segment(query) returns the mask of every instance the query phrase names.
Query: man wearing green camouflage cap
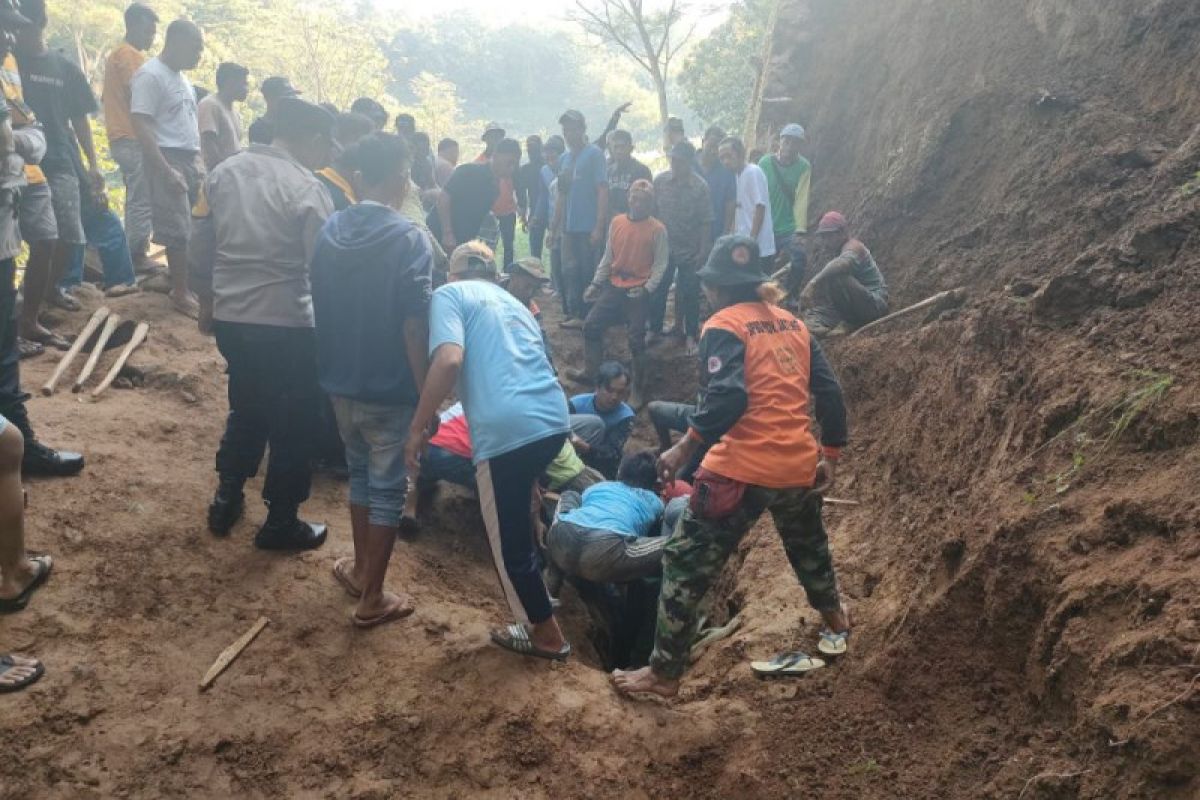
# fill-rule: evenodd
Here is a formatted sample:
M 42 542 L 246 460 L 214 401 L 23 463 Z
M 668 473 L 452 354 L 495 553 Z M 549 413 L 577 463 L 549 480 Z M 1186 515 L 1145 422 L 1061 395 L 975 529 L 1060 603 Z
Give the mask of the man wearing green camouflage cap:
M 659 458 L 660 479 L 668 483 L 705 446 L 710 447 L 695 474 L 690 504 L 665 547 L 655 646 L 649 665 L 641 670 L 613 672 L 615 688 L 627 694 L 676 695 L 696 633 L 698 606 L 744 535 L 765 511 L 770 511 L 790 562 L 813 607 L 826 621 L 817 649 L 828 656 L 845 653 L 850 625 L 840 603 L 838 586 L 821 517 L 822 493 L 832 485 L 838 456 L 846 440 L 846 417 L 840 387 L 819 345 L 801 322 L 776 304 L 783 294 L 761 270 L 757 241 L 748 236 L 722 236 L 698 277 L 715 314 L 705 323 L 700 340 L 700 363 L 705 386 L 686 435 Z M 823 661 L 800 653 L 786 653 L 754 669 L 792 674 L 825 665 Z M 809 413 L 810 400 L 814 400 L 822 441 L 815 438 Z

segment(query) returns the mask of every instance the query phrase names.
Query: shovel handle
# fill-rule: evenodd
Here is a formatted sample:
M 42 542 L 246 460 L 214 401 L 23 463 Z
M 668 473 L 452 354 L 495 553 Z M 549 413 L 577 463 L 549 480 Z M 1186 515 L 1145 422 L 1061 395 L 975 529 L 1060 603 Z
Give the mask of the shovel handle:
M 100 307 L 94 313 L 58 364 L 49 380 L 41 387 L 41 392 L 45 397 L 53 394 L 58 382 L 71 364 L 84 347 L 87 341 L 109 314 L 110 310 L 106 307 Z

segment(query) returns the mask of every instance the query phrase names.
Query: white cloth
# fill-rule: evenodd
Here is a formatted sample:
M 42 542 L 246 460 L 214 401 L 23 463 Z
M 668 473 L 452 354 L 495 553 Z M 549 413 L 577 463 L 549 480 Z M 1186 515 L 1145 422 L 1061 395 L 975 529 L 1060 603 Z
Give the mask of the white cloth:
M 147 61 L 135 74 L 132 83 L 131 113 L 152 117 L 156 142 L 160 148 L 200 151 L 200 138 L 195 94 L 191 82 L 180 72 L 173 70 L 157 57 Z
M 772 224 L 769 191 L 766 175 L 756 164 L 747 164 L 737 178 L 737 193 L 734 232 L 742 235 L 751 236 L 756 207 L 760 205 L 764 207 L 762 224 L 758 237 L 760 256 L 766 257 L 776 255 L 776 246 Z

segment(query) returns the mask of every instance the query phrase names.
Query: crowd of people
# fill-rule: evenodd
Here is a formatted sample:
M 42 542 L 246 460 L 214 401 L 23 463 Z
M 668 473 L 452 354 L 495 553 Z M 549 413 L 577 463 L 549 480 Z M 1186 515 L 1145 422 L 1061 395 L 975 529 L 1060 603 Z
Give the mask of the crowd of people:
M 21 474 L 79 472 L 83 457 L 46 448 L 32 436 L 17 373 L 20 346 L 66 346 L 37 315 L 42 302 L 74 307 L 69 274 L 86 241 L 101 250 L 109 292 L 135 291 L 135 272 L 152 268 L 150 242 L 164 247 L 172 304 L 213 338 L 228 367 L 228 416 L 215 458 L 217 484 L 207 515 L 213 535 L 228 536 L 246 512 L 244 486 L 266 464 L 262 496 L 268 511 L 253 541 L 261 549 L 291 551 L 321 547 L 328 529 L 300 516 L 317 465 L 346 473 L 353 554 L 333 563 L 333 578 L 355 602 L 352 625 L 369 629 L 411 614 L 418 599 L 386 586 L 395 539 L 419 531 L 441 481 L 475 491 L 511 622 L 491 631 L 494 644 L 520 654 L 562 660 L 573 652 L 555 614 L 564 584 L 572 584 L 602 631 L 601 657 L 624 693 L 674 695 L 687 668 L 706 593 L 742 537 L 765 511 L 771 513 L 796 576 L 824 622 L 816 647 L 827 658 L 846 652 L 849 632 L 820 510 L 848 432 L 840 387 L 818 340 L 886 314 L 888 289 L 871 254 L 838 211 L 823 214 L 809 239 L 811 165 L 802 155 L 806 132 L 796 123 L 781 129 L 776 152 L 749 155 L 743 141 L 713 126 L 696 149 L 677 118 L 666 125 L 668 169 L 656 175 L 638 159 L 619 107 L 593 140 L 582 112 L 568 109 L 557 121 L 561 134 L 513 139 L 498 122 L 486 125 L 477 157 L 462 161 L 464 143 L 431 140 L 406 113 L 393 119 L 380 101 L 360 97 L 347 110 L 307 101 L 284 75 L 258 81 L 266 109 L 244 136 L 240 109 L 257 77 L 232 61 L 217 67 L 215 92 L 199 92 L 188 79 L 205 49 L 202 30 L 186 19 L 172 21 L 154 58 L 158 16 L 139 2 L 125 11 L 126 34 L 105 64 L 103 108 L 109 143 L 126 185 L 125 225 L 109 210 L 89 125 L 99 106 L 78 67 L 45 47 L 45 0 L 2 0 L 0 26 L 9 45 L 0 76 L 8 103 L 0 134 L 0 239 L 5 327 L 0 356 L 0 610 L 19 610 L 48 575 L 52 561 L 23 551 Z M 648 398 L 648 354 L 673 342 L 697 361 L 701 387 L 695 400 Z M 537 302 L 560 301 L 564 331 L 581 331 L 584 363 L 559 375 Z M 43 674 L 35 659 L 0 658 L 0 691 L 21 688 Z M 757 665 L 759 671 L 792 675 L 822 666 L 822 659 L 796 650 Z M 659 437 L 658 452 L 631 445 L 632 427 L 644 408 Z M 14 263 L 23 237 L 29 245 L 22 310 L 15 313 Z M 605 331 L 626 327 L 630 364 L 605 354 Z M 528 231 L 531 257 L 515 256 L 516 226 Z

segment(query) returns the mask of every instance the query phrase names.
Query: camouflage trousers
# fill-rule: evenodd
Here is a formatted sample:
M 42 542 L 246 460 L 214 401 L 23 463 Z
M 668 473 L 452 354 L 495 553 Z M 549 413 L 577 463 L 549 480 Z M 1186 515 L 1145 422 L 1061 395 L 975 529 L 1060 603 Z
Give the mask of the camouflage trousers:
M 664 549 L 662 586 L 660 593 L 655 645 L 649 664 L 657 675 L 677 680 L 684 673 L 689 663 L 690 647 L 695 638 L 699 606 L 735 548 L 764 511 L 770 512 L 780 535 L 789 561 L 813 608 L 823 612 L 839 609 L 840 603 L 837 582 L 822 518 L 822 498 L 806 489 L 775 489 L 748 485 L 741 504 L 733 514 L 721 519 L 697 518 L 690 506 L 684 513 Z

